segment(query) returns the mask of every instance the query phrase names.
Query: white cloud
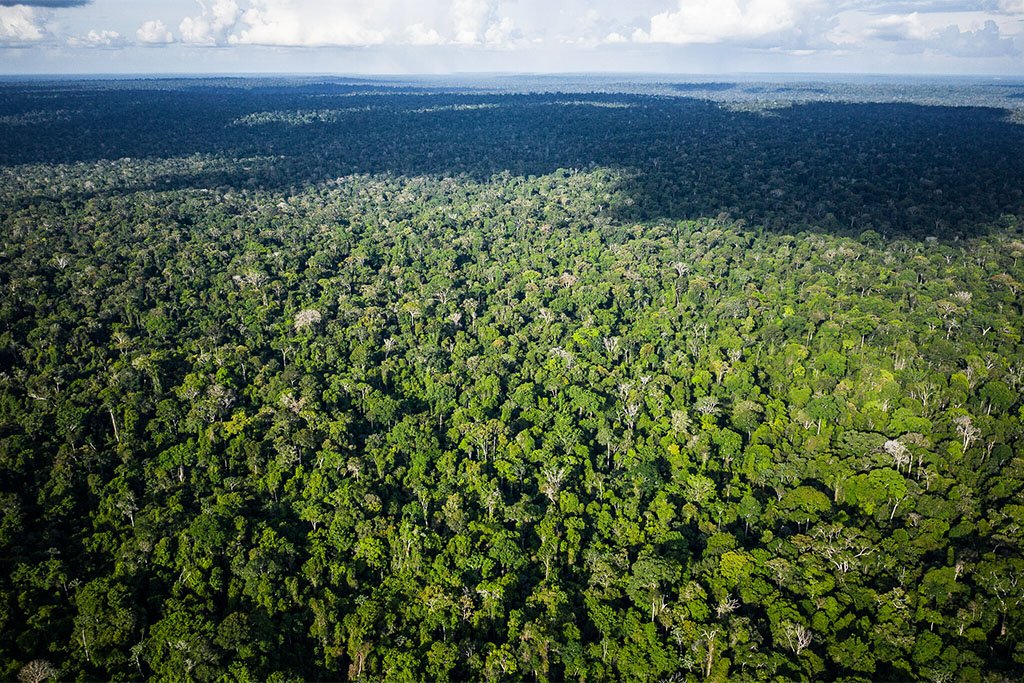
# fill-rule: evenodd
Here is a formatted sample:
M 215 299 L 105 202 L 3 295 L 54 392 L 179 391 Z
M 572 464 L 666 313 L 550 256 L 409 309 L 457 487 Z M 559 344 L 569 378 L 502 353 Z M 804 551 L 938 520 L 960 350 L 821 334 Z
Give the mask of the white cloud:
M 924 24 L 919 13 L 915 12 L 907 15 L 891 15 L 875 20 L 869 24 L 865 32 L 866 37 L 886 41 L 926 40 L 933 34 Z
M 95 29 L 82 36 L 74 36 L 68 39 L 67 43 L 70 47 L 83 48 L 112 48 L 123 47 L 128 43 L 117 31 L 107 30 L 95 30 Z
M 648 30 L 638 29 L 634 34 L 634 40 L 641 42 L 680 44 L 704 44 L 735 40 L 760 38 L 795 28 L 801 20 L 805 12 L 814 4 L 813 0 L 679 0 L 677 9 L 652 16 Z
M 486 0 L 455 0 L 452 4 L 452 11 L 455 33 L 454 42 L 462 44 L 474 44 L 480 42 L 482 33 L 485 29 L 491 10 L 491 4 Z
M 452 20 L 454 31 L 451 42 L 464 45 L 484 45 L 498 47 L 509 47 L 519 38 L 520 34 L 513 19 L 500 13 L 498 0 L 454 0 L 452 4 Z M 536 16 L 542 17 L 551 7 L 547 7 Z
M 501 19 L 491 22 L 487 27 L 484 33 L 484 44 L 491 46 L 506 47 L 512 47 L 515 39 L 518 33 L 514 21 L 508 17 L 502 17 Z
M 459 44 L 466 45 L 508 46 L 520 38 L 515 20 L 499 11 L 500 0 L 451 0 L 447 2 L 415 0 L 348 0 L 342 3 L 323 0 L 212 0 L 197 0 L 202 8 L 201 14 L 185 18 L 180 24 L 181 42 L 197 45 L 336 46 L 368 46 L 394 44 L 425 45 Z
M 1009 56 L 1015 56 L 1020 53 L 1011 38 L 1002 36 L 999 27 L 995 21 L 987 20 L 982 27 L 975 30 L 962 30 L 958 25 L 950 25 L 937 34 L 931 45 L 933 49 L 958 57 L 971 58 L 987 58 Z
M 167 28 L 163 21 L 157 20 L 150 20 L 143 23 L 136 31 L 136 40 L 140 43 L 146 45 L 158 45 L 172 43 L 174 39 L 173 35 Z
M 952 5 L 928 6 L 942 11 L 919 11 L 906 14 L 872 15 L 865 12 L 846 12 L 839 15 L 838 26 L 828 35 L 832 41 L 866 54 L 871 52 L 905 57 L 912 54 L 921 55 L 931 59 L 952 57 L 958 60 L 993 59 L 1016 60 L 1019 56 L 1020 17 L 994 11 L 995 4 L 986 5 L 989 11 L 964 9 Z M 1011 3 L 1003 2 L 1004 9 Z
M 439 45 L 444 42 L 442 37 L 437 30 L 433 28 L 429 28 L 422 23 L 417 23 L 406 27 L 407 42 L 412 45 L 419 46 Z
M 982 69 L 981 56 L 1000 72 L 1021 73 L 1020 52 L 1024 47 L 1024 0 L 629 0 L 280 0 L 160 0 L 132 4 L 132 9 L 112 18 L 103 3 L 80 0 L 29 0 L 34 6 L 12 0 L 0 0 L 0 49 L 39 46 L 117 47 L 130 42 L 141 47 L 181 43 L 186 46 L 367 47 L 352 63 L 372 62 L 387 70 L 585 70 L 645 70 L 696 69 L 862 70 L 935 69 Z M 159 64 L 159 51 L 139 52 L 136 64 Z M 251 50 L 247 54 L 275 61 L 285 52 Z M 210 64 L 236 57 L 208 55 Z M 824 55 L 843 55 L 827 63 Z M 630 42 L 643 44 L 621 49 Z
M 13 43 L 28 43 L 41 40 L 44 36 L 44 32 L 37 24 L 37 16 L 31 7 L 17 5 L 12 7 L 0 6 L 0 44 Z
M 247 44 L 289 46 L 356 45 L 379 45 L 392 41 L 393 32 L 390 27 L 380 20 L 385 3 L 376 3 L 371 0 L 352 0 L 348 2 L 327 4 L 300 0 L 292 2 L 288 0 L 254 0 L 249 8 L 243 12 L 234 33 L 230 39 L 233 44 Z
M 202 9 L 202 13 L 197 16 L 184 18 L 179 26 L 182 42 L 200 45 L 223 45 L 227 39 L 227 33 L 235 24 L 241 15 L 241 11 L 235 0 L 214 0 L 211 6 L 203 0 L 197 0 Z

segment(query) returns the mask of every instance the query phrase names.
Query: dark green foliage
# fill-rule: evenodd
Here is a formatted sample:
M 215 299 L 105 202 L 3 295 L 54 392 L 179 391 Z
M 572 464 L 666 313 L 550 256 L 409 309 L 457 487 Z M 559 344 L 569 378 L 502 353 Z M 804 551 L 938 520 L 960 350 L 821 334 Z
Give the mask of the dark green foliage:
M 897 240 L 862 226 L 843 237 L 825 219 L 771 231 L 718 214 L 735 205 L 708 195 L 691 205 L 716 217 L 677 220 L 637 212 L 636 176 L 613 164 L 521 176 L 516 156 L 495 176 L 406 176 L 386 171 L 446 171 L 424 163 L 427 147 L 372 147 L 414 117 L 407 98 L 363 94 L 386 110 L 379 119 L 359 113 L 358 170 L 381 171 L 328 180 L 319 148 L 286 125 L 351 125 L 347 114 L 301 113 L 263 123 L 262 154 L 294 144 L 289 159 L 190 157 L 11 166 L 0 169 L 0 678 L 13 679 L 28 665 L 62 679 L 267 680 L 1008 680 L 1024 675 L 1024 474 L 1022 310 L 1015 284 L 1024 280 L 1024 245 L 1016 212 L 996 221 L 964 208 L 965 239 Z M 219 120 L 198 139 L 218 151 L 252 132 L 224 128 L 256 95 L 233 101 L 201 88 L 195 100 L 163 92 L 156 122 L 180 108 Z M 616 114 L 641 127 L 668 113 L 687 131 L 714 107 L 653 100 Z M 987 112 L 900 112 L 908 125 L 945 130 L 947 116 L 993 127 Z M 527 118 L 519 144 L 548 146 L 530 98 L 492 101 Z M 416 134 L 452 133 L 458 115 L 487 131 L 491 109 L 452 110 Z M 552 110 L 544 120 L 591 138 L 609 122 Z M 869 106 L 843 119 L 835 140 L 859 140 L 879 114 Z M 8 155 L 31 155 L 75 137 L 19 142 Z M 813 163 L 855 164 L 834 142 Z M 152 129 L 157 154 L 179 150 L 182 141 Z M 100 155 L 102 139 L 65 150 L 75 159 Z M 761 161 L 738 148 L 722 173 Z M 692 169 L 680 154 L 665 177 L 680 182 Z M 938 163 L 951 151 L 937 142 L 921 153 Z M 114 151 L 140 141 L 108 130 Z M 418 109 L 463 101 L 432 94 Z M 127 105 L 123 94 L 108 94 L 110 114 Z M 961 178 L 964 197 L 982 180 Z M 998 170 L 980 162 L 982 179 Z

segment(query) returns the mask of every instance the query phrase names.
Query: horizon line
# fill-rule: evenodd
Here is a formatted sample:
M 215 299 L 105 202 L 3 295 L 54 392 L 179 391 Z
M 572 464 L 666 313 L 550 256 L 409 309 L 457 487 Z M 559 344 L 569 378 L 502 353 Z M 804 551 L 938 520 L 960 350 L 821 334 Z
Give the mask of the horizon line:
M 181 78 L 204 79 L 231 78 L 342 78 L 367 80 L 405 78 L 423 79 L 460 77 L 467 78 L 496 77 L 558 77 L 562 78 L 581 77 L 628 77 L 691 78 L 707 80 L 735 77 L 784 77 L 793 78 L 816 77 L 834 77 L 902 79 L 973 79 L 1019 81 L 1024 83 L 1024 74 L 1012 75 L 993 73 L 876 72 L 864 71 L 751 71 L 696 72 L 674 71 L 540 71 L 496 70 L 488 71 L 409 72 L 257 71 L 196 71 L 78 72 L 0 73 L 0 79 L 128 79 L 164 79 Z

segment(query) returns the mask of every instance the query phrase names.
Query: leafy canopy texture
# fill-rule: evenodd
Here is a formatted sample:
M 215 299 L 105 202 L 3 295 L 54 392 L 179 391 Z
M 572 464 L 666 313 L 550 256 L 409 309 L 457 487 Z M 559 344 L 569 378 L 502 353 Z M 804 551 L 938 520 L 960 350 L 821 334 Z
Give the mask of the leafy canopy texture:
M 1003 681 L 1024 675 L 1024 477 L 1021 214 L 978 215 L 971 230 L 926 239 L 834 225 L 839 214 L 787 202 L 810 223 L 780 230 L 721 211 L 701 218 L 639 212 L 636 170 L 608 163 L 528 174 L 346 173 L 313 181 L 348 162 L 272 120 L 262 143 L 282 154 L 247 157 L 211 153 L 141 158 L 11 161 L 0 176 L 0 679 L 38 682 L 57 679 L 258 680 L 847 680 Z M 218 109 L 214 88 L 134 94 L 159 117 L 203 107 L 227 139 L 238 134 L 237 112 Z M 313 116 L 306 125 L 335 126 L 358 115 L 345 154 L 396 163 L 373 139 L 393 129 L 361 112 Z M 431 95 L 449 110 L 407 115 L 410 144 L 434 135 L 421 117 L 443 116 L 452 141 L 490 109 L 455 109 L 463 100 Z M 845 141 L 873 132 L 871 108 L 845 122 L 821 153 L 842 164 Z M 110 105 L 91 114 L 110 127 L 126 96 L 80 86 L 69 91 Z M 717 160 L 727 177 L 760 158 L 755 147 L 737 147 Z M 670 137 L 701 122 L 683 100 L 661 129 Z M 540 104 L 510 96 L 490 102 L 534 117 Z M 922 110 L 907 124 L 922 132 L 948 114 Z M 939 160 L 951 141 L 938 134 L 920 154 Z M 538 149 L 555 142 L 537 127 L 519 142 Z M 908 189 L 922 182 L 896 166 L 890 172 Z M 380 107 L 396 106 L 395 95 L 375 94 Z M 80 151 L 98 143 L 83 128 Z M 981 162 L 972 181 L 996 171 Z

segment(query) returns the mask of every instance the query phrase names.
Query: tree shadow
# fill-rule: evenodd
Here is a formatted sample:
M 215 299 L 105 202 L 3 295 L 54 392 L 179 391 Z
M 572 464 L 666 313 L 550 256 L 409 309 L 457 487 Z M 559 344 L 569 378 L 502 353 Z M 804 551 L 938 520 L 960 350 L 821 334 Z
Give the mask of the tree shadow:
M 811 103 L 782 108 L 740 111 L 699 99 L 607 94 L 452 94 L 429 88 L 399 89 L 366 82 L 239 87 L 184 81 L 163 87 L 4 86 L 0 114 L 1 164 L 92 162 L 125 158 L 170 159 L 200 154 L 239 159 L 264 158 L 258 170 L 240 164 L 215 170 L 185 168 L 142 183 L 125 182 L 123 190 L 232 187 L 287 191 L 352 173 L 489 177 L 499 173 L 542 175 L 560 169 L 607 167 L 623 171 L 632 201 L 614 208 L 623 220 L 674 220 L 723 215 L 782 231 L 813 229 L 856 234 L 869 228 L 890 236 L 954 238 L 974 234 L 1004 215 L 1024 212 L 1024 126 L 1009 123 L 1000 109 L 892 104 Z

